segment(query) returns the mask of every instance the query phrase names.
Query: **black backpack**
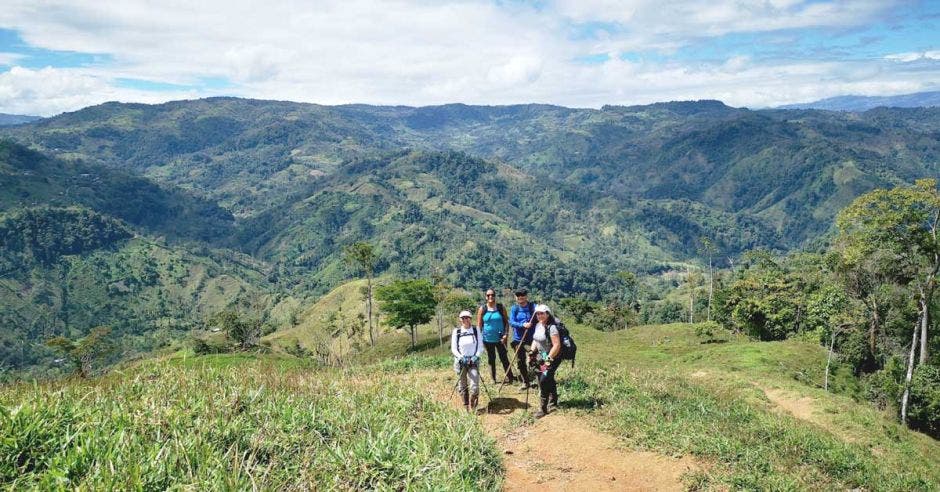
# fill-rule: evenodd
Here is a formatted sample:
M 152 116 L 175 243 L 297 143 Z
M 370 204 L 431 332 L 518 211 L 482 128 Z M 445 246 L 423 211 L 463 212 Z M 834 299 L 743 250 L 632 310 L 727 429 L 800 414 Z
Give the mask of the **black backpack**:
M 562 321 L 556 319 L 555 324 L 558 331 L 559 337 L 561 344 L 561 350 L 558 356 L 559 359 L 564 360 L 572 360 L 572 367 L 574 366 L 577 350 L 577 346 L 570 333 Z

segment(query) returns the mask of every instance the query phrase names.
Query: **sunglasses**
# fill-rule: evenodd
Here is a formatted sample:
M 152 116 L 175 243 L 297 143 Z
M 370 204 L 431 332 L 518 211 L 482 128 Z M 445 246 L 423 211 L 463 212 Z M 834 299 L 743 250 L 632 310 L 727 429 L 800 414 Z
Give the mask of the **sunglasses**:
M 471 319 L 471 317 L 469 316 L 462 316 L 461 319 Z
M 485 297 L 495 297 L 495 294 L 485 294 Z

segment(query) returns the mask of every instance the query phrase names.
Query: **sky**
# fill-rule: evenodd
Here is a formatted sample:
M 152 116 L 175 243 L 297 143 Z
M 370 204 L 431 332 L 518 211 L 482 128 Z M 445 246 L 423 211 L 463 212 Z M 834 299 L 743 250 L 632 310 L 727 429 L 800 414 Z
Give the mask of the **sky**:
M 769 107 L 842 95 L 893 95 L 940 89 L 940 1 L 848 0 L 715 0 L 705 1 L 631 0 L 361 1 L 202 0 L 198 1 L 4 0 L 0 13 L 0 112 L 48 116 L 108 101 L 155 103 L 214 96 L 232 96 L 332 104 L 357 103 L 396 105 L 549 103 L 575 107 L 640 104 L 674 100 L 719 99 L 732 106 Z

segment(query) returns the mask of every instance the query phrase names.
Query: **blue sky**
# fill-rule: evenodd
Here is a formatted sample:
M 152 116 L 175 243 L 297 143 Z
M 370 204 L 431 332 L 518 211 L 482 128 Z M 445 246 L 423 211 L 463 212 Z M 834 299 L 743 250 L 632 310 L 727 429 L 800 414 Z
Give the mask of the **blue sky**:
M 353 102 L 421 105 L 454 102 L 501 104 L 537 102 L 596 107 L 605 104 L 639 104 L 665 100 L 717 98 L 735 106 L 766 107 L 848 94 L 887 95 L 940 89 L 940 2 L 795 0 L 713 0 L 709 2 L 660 0 L 444 1 L 402 0 L 378 3 L 358 0 L 320 1 L 307 8 L 295 2 L 205 1 L 194 5 L 130 0 L 110 5 L 95 1 L 7 0 L 0 14 L 0 112 L 49 115 L 111 100 L 157 103 L 175 99 L 226 95 L 335 104 Z

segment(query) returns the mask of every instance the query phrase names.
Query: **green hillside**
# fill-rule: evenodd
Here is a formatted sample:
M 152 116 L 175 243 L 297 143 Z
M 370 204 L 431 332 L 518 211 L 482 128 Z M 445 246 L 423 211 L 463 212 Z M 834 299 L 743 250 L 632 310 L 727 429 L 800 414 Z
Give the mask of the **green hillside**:
M 935 440 L 904 428 L 871 407 L 818 389 L 826 354 L 814 342 L 754 342 L 725 334 L 723 344 L 698 336 L 691 325 L 643 326 L 623 332 L 604 333 L 579 325 L 571 325 L 580 347 L 577 367 L 564 364 L 560 371 L 561 408 L 535 423 L 524 418 L 523 394 L 507 387 L 498 398 L 493 386 L 482 399 L 501 414 L 476 420 L 445 402 L 453 377 L 442 349 L 434 347 L 414 356 L 355 365 L 341 371 L 315 367 L 308 359 L 269 355 L 177 356 L 130 365 L 97 380 L 0 386 L 1 482 L 15 488 L 46 487 L 133 488 L 291 487 L 460 490 L 510 487 L 525 475 L 505 475 L 514 455 L 500 453 L 501 446 L 520 446 L 526 438 L 553 429 L 554 421 L 595 428 L 612 437 L 626 450 L 643 451 L 664 457 L 684 455 L 696 465 L 682 476 L 682 487 L 699 490 L 755 489 L 816 490 L 820 489 L 931 490 L 940 482 L 940 446 Z M 509 442 L 493 442 L 496 423 L 518 429 Z M 521 466 L 537 475 L 548 471 L 536 461 Z M 405 336 L 386 335 L 385 344 L 405 344 Z

